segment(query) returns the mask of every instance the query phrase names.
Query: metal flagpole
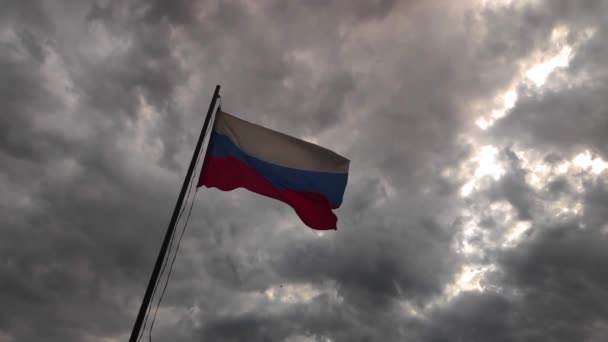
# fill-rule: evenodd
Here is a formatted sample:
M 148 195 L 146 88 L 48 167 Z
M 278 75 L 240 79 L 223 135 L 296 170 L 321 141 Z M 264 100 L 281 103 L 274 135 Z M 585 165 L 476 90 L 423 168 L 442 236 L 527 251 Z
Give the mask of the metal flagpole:
M 195 167 L 209 123 L 219 95 L 220 85 L 217 85 L 214 92 L 206 117 L 185 178 L 178 198 L 168 227 L 162 244 L 153 270 L 143 299 L 130 337 L 130 342 L 137 342 L 138 337 L 150 302 L 155 285 L 157 282 L 162 265 L 166 255 L 171 237 L 175 229 L 179 213 Z

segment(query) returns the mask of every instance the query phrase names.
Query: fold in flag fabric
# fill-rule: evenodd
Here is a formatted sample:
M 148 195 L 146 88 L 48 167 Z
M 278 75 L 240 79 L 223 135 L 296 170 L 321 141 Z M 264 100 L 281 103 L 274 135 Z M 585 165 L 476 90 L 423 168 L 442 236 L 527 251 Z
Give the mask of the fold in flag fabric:
M 332 210 L 341 205 L 348 178 L 349 160 L 331 151 L 316 145 L 260 126 L 240 119 L 234 116 L 218 110 L 200 176 L 197 186 L 214 187 L 224 191 L 230 191 L 241 187 L 261 195 L 276 199 L 290 205 L 305 224 L 313 229 L 322 230 L 337 229 L 337 218 Z

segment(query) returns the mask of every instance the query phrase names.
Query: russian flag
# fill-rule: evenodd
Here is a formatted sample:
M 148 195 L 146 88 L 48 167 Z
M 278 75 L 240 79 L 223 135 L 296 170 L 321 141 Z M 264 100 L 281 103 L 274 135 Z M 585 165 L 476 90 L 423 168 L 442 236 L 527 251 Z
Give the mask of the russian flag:
M 331 151 L 316 145 L 260 126 L 240 119 L 234 116 L 218 110 L 200 176 L 197 186 L 214 187 L 227 192 L 238 188 L 244 188 L 258 194 L 279 200 L 291 206 L 303 222 L 313 229 L 322 230 L 337 229 L 337 218 L 332 210 L 341 205 L 348 178 L 349 160 Z

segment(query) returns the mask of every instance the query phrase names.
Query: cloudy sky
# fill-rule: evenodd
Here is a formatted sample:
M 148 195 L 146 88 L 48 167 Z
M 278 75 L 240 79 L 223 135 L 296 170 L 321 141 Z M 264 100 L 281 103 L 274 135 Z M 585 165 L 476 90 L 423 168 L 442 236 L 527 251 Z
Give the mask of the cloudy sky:
M 214 87 L 221 83 L 223 108 L 239 117 L 325 146 L 351 159 L 350 176 L 337 231 L 321 233 L 306 228 L 287 205 L 240 190 L 229 192 L 201 188 L 152 333 L 156 341 L 423 341 L 604 341 L 608 333 L 608 68 L 608 0 L 318 1 L 284 1 L 4 0 L 0 1 L 0 317 L 0 341 L 123 341 L 128 338 Z

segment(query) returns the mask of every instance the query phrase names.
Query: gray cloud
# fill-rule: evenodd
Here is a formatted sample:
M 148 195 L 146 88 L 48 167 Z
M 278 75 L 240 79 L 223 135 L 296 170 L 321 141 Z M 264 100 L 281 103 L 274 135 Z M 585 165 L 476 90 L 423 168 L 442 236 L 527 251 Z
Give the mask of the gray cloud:
M 570 25 L 575 28 L 590 28 L 596 31 L 594 36 L 579 47 L 575 52 L 570 67 L 555 73 L 551 78 L 565 84 L 559 88 L 540 91 L 527 88 L 520 97 L 519 102 L 510 115 L 493 128 L 493 135 L 510 139 L 515 138 L 520 143 L 561 152 L 579 150 L 584 147 L 591 148 L 602 155 L 606 155 L 604 138 L 606 129 L 605 100 L 603 95 L 606 85 L 605 47 L 600 38 L 606 30 L 605 22 L 599 18 L 605 13 L 606 5 L 600 1 L 591 1 L 574 4 L 559 1 L 551 4 L 544 10 L 551 13 L 553 20 L 557 23 Z M 575 32 L 571 32 L 569 39 L 571 43 L 581 42 L 582 37 Z M 589 78 L 585 83 L 577 84 L 576 79 Z
M 503 178 L 488 190 L 488 197 L 493 201 L 497 201 L 502 199 L 508 202 L 517 210 L 518 218 L 525 221 L 532 219 L 531 212 L 535 194 L 526 181 L 526 175 L 528 171 L 522 168 L 520 159 L 511 149 L 507 148 L 500 153 L 505 160 L 507 167 L 507 173 Z
M 566 175 L 555 178 L 539 191 L 526 178 L 533 172 L 515 151 L 522 148 L 534 150 L 556 165 L 584 148 L 606 157 L 605 77 L 604 3 L 556 1 L 479 10 L 472 1 L 451 5 L 439 2 L 379 1 L 286 3 L 279 1 L 250 2 L 176 1 L 102 1 L 87 3 L 66 0 L 61 2 L 9 1 L 0 5 L 0 163 L 0 303 L 10 309 L 0 312 L 0 339 L 23 341 L 100 341 L 104 338 L 122 338 L 129 333 L 213 86 L 221 83 L 223 108 L 246 119 L 298 136 L 313 138 L 353 160 L 345 204 L 339 211 L 339 230 L 319 236 L 303 227 L 288 207 L 240 190 L 228 193 L 201 188 L 154 332 L 158 340 L 269 341 L 330 338 L 334 341 L 443 341 L 594 340 L 606 329 L 606 280 L 599 271 L 605 267 L 606 186 L 602 177 L 586 178 L 581 189 Z M 549 84 L 571 79 L 570 87 L 520 88 L 517 105 L 482 136 L 473 130 L 475 104 L 490 101 L 518 76 L 520 62 L 539 50 L 547 50 L 552 30 L 561 24 L 572 28 L 567 40 L 578 45 L 569 67 L 552 73 Z M 480 211 L 481 227 L 495 240 L 508 228 L 503 217 L 490 213 L 490 204 L 505 200 L 532 229 L 521 243 L 511 248 L 487 247 L 481 259 L 464 255 L 457 248 L 465 226 L 464 210 Z M 459 196 L 460 180 L 444 176 L 443 170 L 459 166 L 475 153 L 473 144 L 463 143 L 462 136 L 499 146 L 506 175 L 464 202 Z M 490 262 L 496 267 L 483 281 L 486 291 L 465 291 L 446 301 L 445 292 L 463 266 L 473 262 Z M 566 197 L 580 198 L 582 209 L 576 218 L 546 222 L 545 207 Z M 293 289 L 296 300 L 279 300 L 269 292 L 286 293 Z M 583 31 L 590 26 L 598 32 L 584 41 Z

